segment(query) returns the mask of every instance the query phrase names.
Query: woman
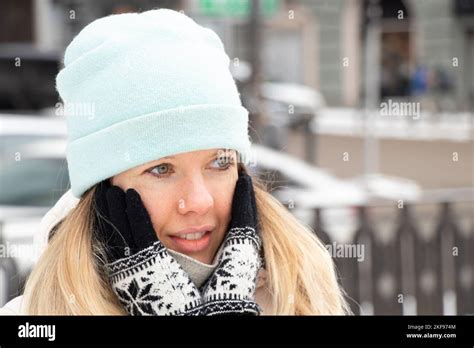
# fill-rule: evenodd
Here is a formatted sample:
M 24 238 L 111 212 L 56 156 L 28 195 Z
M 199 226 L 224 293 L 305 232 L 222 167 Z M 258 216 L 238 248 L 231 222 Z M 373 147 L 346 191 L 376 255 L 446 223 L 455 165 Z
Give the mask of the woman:
M 24 295 L 7 304 L 4 312 L 40 314 L 211 315 L 228 314 L 273 315 L 345 314 L 348 310 L 337 282 L 331 257 L 312 231 L 301 224 L 248 173 L 245 163 L 250 157 L 247 110 L 242 107 L 237 89 L 228 69 L 229 59 L 218 36 L 181 13 L 164 9 L 135 14 L 114 15 L 97 20 L 84 28 L 66 49 L 63 68 L 57 78 L 57 87 L 68 111 L 68 142 L 67 155 L 71 189 L 49 213 L 48 244 L 27 281 Z M 84 103 L 93 106 L 94 114 L 77 112 Z

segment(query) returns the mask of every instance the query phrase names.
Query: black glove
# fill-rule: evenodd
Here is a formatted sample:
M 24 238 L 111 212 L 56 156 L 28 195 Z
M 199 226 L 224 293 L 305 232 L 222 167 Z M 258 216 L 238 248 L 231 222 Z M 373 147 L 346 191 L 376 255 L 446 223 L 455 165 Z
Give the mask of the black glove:
M 95 194 L 95 200 L 97 207 L 96 231 L 105 244 L 108 261 L 105 266 L 113 289 L 122 304 L 130 315 L 199 315 L 201 311 L 202 300 L 199 291 L 189 277 L 156 236 L 150 217 L 143 204 L 138 193 L 131 188 L 125 192 L 117 186 L 113 186 L 106 180 L 99 184 Z
M 239 314 L 244 315 L 259 315 L 261 311 L 254 298 L 258 271 L 263 264 L 262 245 L 258 223 L 256 202 L 251 177 L 244 173 L 240 172 L 233 198 L 232 209 L 232 216 L 228 232 L 224 240 L 224 245 L 217 268 L 203 287 L 202 291 L 204 304 L 203 305 L 202 314 L 207 315 Z

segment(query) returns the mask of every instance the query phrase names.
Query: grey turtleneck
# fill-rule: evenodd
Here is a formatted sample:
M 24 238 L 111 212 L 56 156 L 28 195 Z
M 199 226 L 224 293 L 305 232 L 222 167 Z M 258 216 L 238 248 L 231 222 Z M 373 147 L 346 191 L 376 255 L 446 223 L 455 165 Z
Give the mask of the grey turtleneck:
M 222 252 L 224 243 L 222 243 L 215 256 L 213 260 L 212 264 L 207 264 L 194 259 L 191 257 L 173 250 L 168 249 L 169 252 L 181 266 L 191 279 L 198 288 L 205 282 L 217 267 L 220 255 Z

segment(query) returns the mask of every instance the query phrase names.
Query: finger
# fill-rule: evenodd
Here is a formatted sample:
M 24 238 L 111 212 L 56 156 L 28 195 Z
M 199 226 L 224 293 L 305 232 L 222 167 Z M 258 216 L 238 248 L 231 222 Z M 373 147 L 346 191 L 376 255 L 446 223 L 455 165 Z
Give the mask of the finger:
M 110 184 L 108 180 L 104 180 L 97 185 L 94 197 L 95 209 L 95 216 L 94 223 L 95 221 L 94 232 L 96 237 L 103 241 L 108 241 L 113 232 L 114 228 L 110 222 L 110 218 L 106 194 L 109 188 L 110 188 Z
M 130 248 L 131 253 L 136 247 L 133 240 L 131 227 L 127 218 L 126 211 L 125 193 L 119 186 L 112 186 L 107 192 L 106 196 L 109 213 L 110 221 L 113 226 L 108 236 L 108 245 L 118 249 Z
M 254 225 L 256 221 L 255 218 L 255 212 L 256 206 L 253 188 L 252 181 L 250 176 L 244 173 L 243 172 L 237 181 L 234 193 L 232 205 L 232 220 L 231 227 L 251 225 Z
M 128 189 L 126 193 L 127 214 L 133 233 L 133 240 L 139 249 L 146 248 L 158 240 L 150 217 L 137 191 L 133 189 Z
M 258 210 L 257 208 L 256 197 L 253 182 L 250 177 L 250 196 L 252 211 L 252 217 L 256 227 L 258 223 Z
M 108 182 L 108 180 L 104 180 L 97 185 L 94 197 L 95 199 L 95 205 L 97 214 L 100 219 L 105 218 L 109 215 L 108 212 L 106 193 L 110 185 Z

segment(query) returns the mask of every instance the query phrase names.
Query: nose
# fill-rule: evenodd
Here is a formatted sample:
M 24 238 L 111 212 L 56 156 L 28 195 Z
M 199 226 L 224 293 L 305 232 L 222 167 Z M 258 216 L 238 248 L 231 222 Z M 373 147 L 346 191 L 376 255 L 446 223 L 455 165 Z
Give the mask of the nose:
M 204 215 L 213 207 L 214 201 L 210 191 L 208 189 L 202 175 L 196 174 L 192 177 L 188 178 L 183 183 L 181 196 L 178 201 L 178 209 L 181 214 L 186 214 L 190 212 L 193 212 L 199 215 Z

